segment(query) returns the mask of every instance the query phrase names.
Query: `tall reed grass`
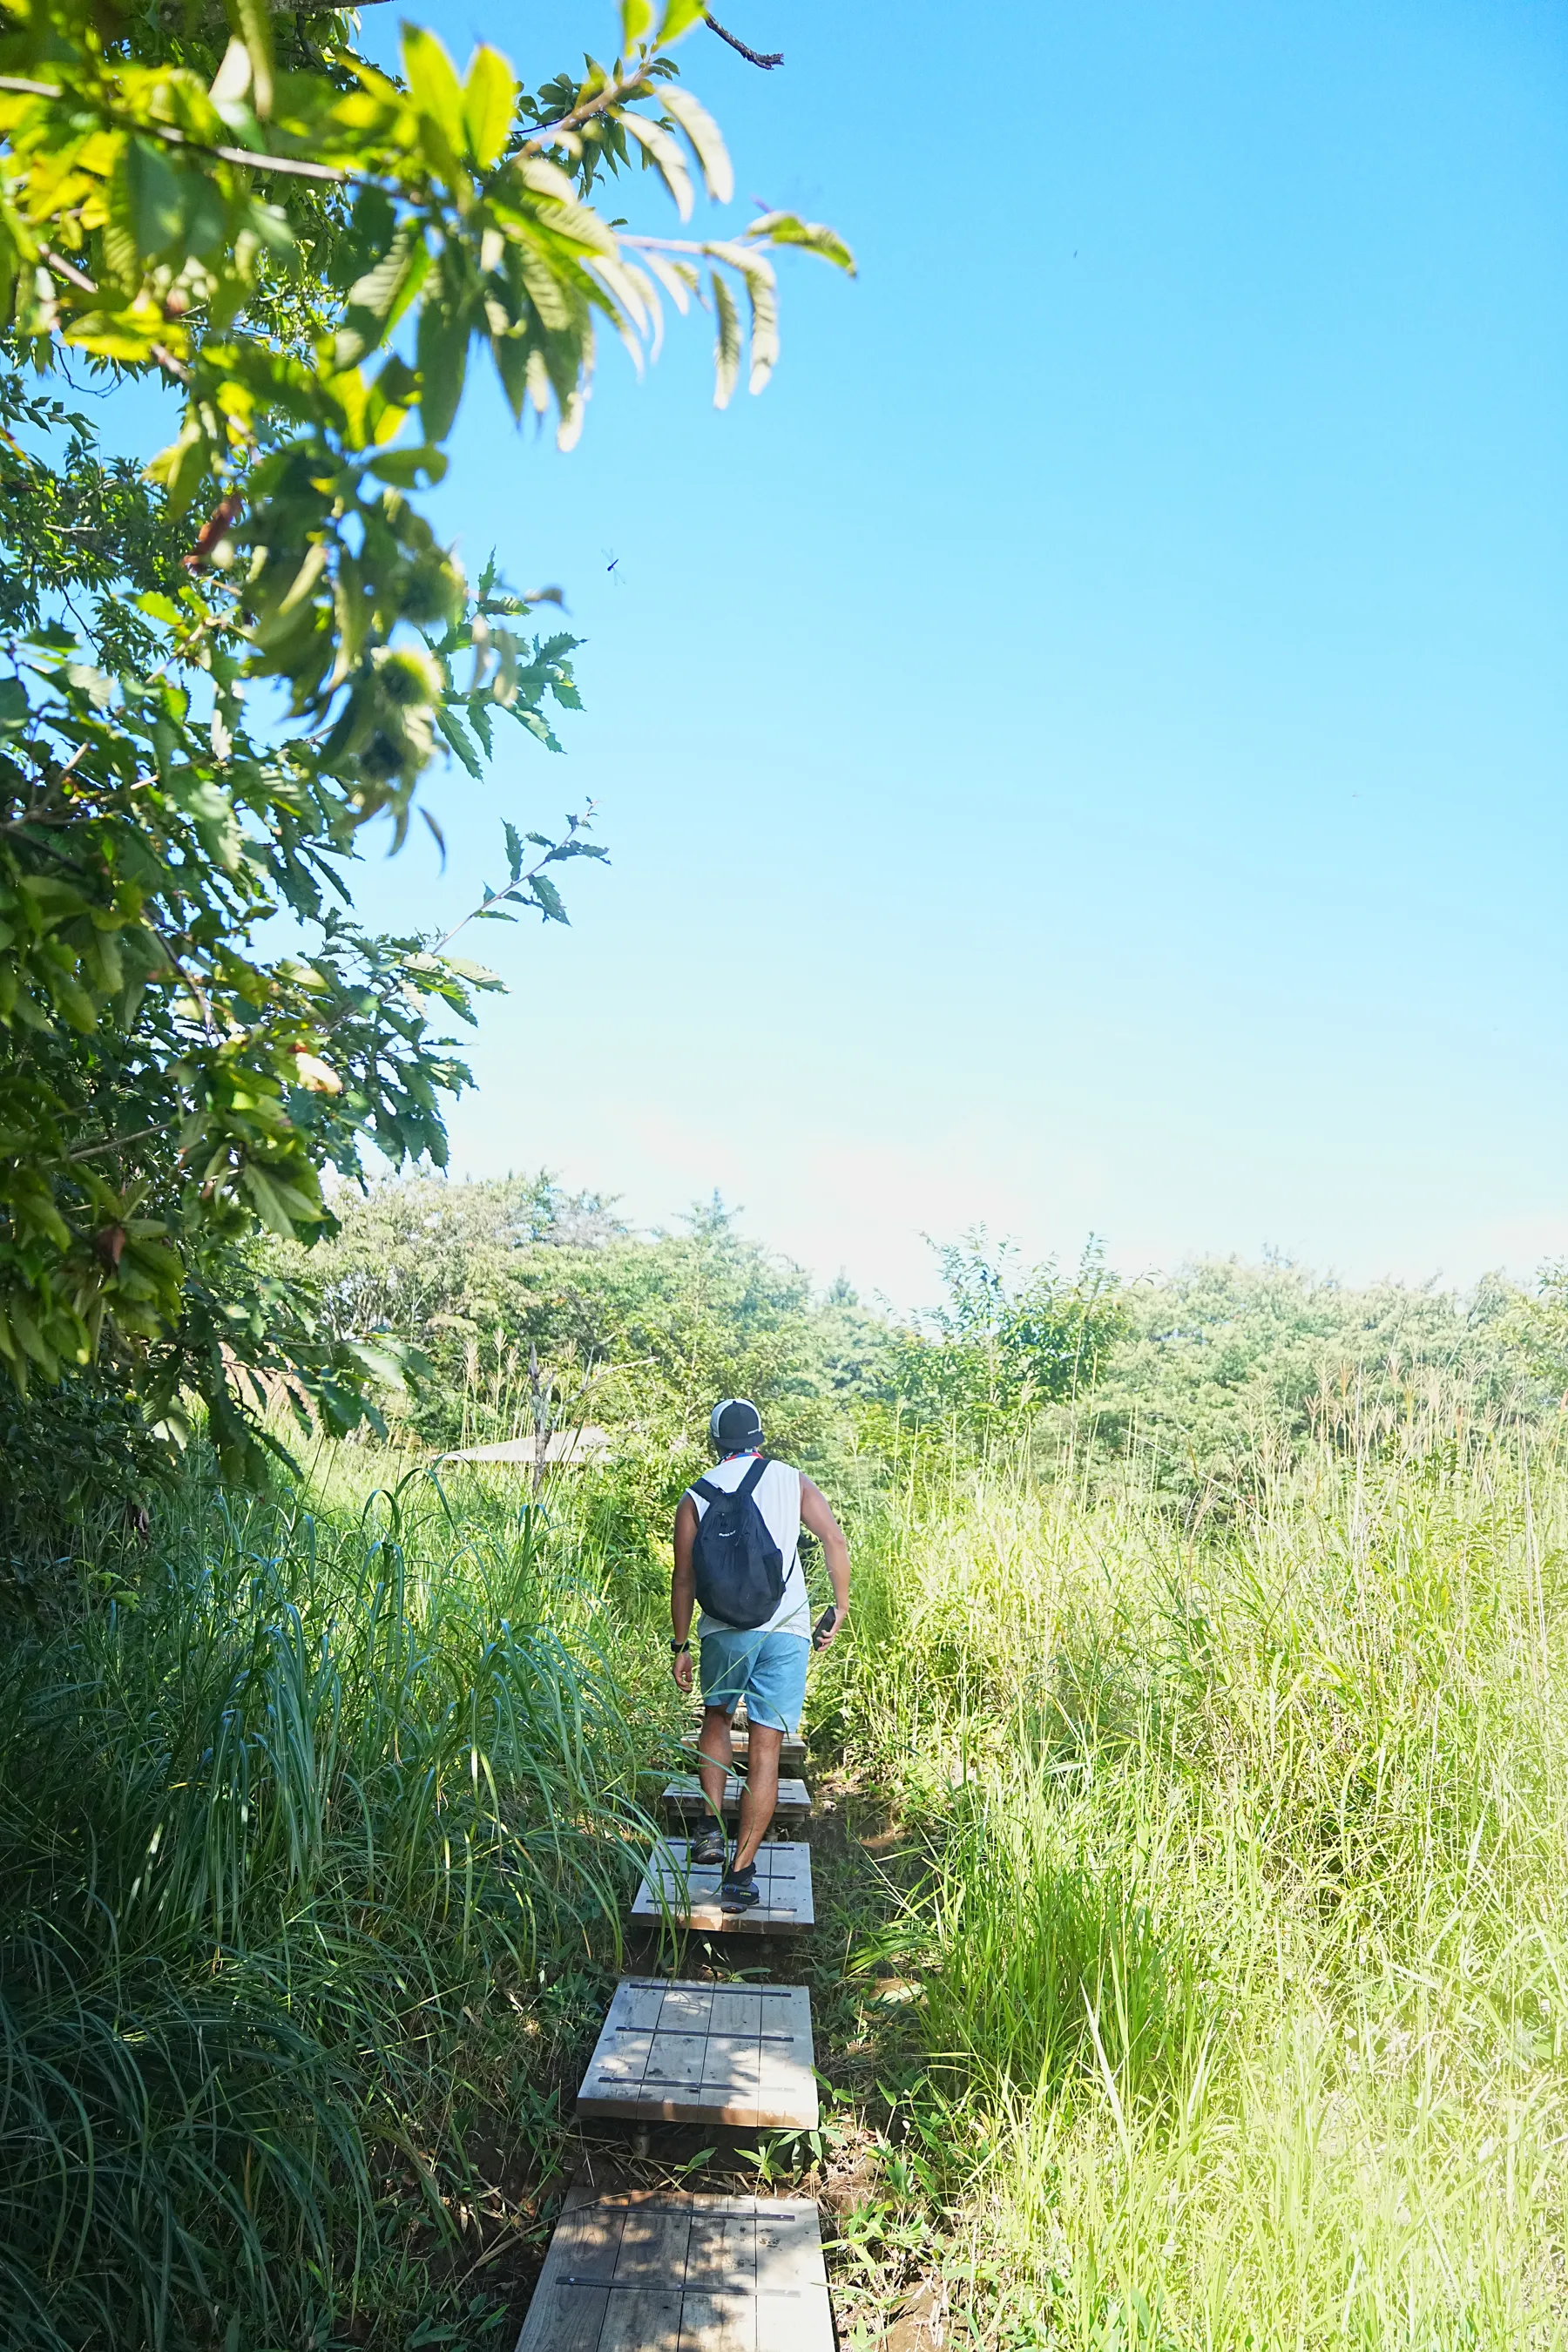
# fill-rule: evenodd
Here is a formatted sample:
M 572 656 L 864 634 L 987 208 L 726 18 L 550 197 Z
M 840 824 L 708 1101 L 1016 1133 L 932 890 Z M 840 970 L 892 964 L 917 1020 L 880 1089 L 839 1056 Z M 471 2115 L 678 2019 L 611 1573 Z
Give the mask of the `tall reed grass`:
M 337 1502 L 198 1507 L 160 1530 L 159 1557 L 117 1601 L 76 1609 L 65 1631 L 13 1637 L 0 1654 L 0 2340 L 12 2352 L 101 2345 L 252 2347 L 403 2340 L 452 2263 L 472 2132 L 501 2108 L 510 2131 L 543 2116 L 552 2015 L 569 2036 L 592 1999 L 551 2011 L 551 1983 L 616 1955 L 631 1856 L 647 1843 L 637 1790 L 650 1740 L 646 1674 L 623 1610 L 605 1611 L 604 1560 L 496 1494 L 459 1511 L 428 1481 L 350 1505 Z
M 1568 1463 L 1556 1441 L 1473 1423 L 1460 1399 L 1431 1396 L 1400 1415 L 1342 1426 L 1294 1466 L 1268 1461 L 1194 1534 L 1125 1486 L 1108 1500 L 1086 1474 L 1041 1486 L 1009 1467 L 911 1480 L 861 1556 L 855 1652 L 836 1658 L 819 1698 L 924 1849 L 927 1876 L 905 1922 L 907 1958 L 923 1965 L 929 2148 L 943 2151 L 935 2187 L 960 2215 L 948 2252 L 960 2299 L 985 2344 L 1194 2351 L 1354 2346 L 1382 2352 L 1556 2345 L 1568 2335 L 1563 2217 L 1568 2043 Z
M 1436 1391 L 1401 1412 L 1327 1414 L 1305 1460 L 1261 1437 L 1243 1480 L 1186 1512 L 1066 1446 L 979 1465 L 938 1444 L 858 1511 L 852 1626 L 813 1678 L 816 1772 L 842 1759 L 883 1795 L 920 1866 L 879 1947 L 922 1985 L 910 2149 L 887 2168 L 975 2342 L 997 2352 L 1485 2352 L 1563 2341 L 1568 2032 L 1568 1462 L 1553 1435 L 1486 1423 Z M 562 2099 L 601 2015 L 646 1820 L 647 1767 L 673 1718 L 647 1486 L 584 1479 L 542 1513 L 505 1477 L 395 1478 L 384 1457 L 347 1447 L 322 1455 L 306 1496 L 228 1507 L 188 1495 L 134 1580 L 0 1647 L 0 2343 L 27 2352 L 118 2345 L 207 2352 L 492 2342 L 516 2309 L 465 2302 L 478 2145 L 503 2142 L 540 2190 L 566 2147 Z

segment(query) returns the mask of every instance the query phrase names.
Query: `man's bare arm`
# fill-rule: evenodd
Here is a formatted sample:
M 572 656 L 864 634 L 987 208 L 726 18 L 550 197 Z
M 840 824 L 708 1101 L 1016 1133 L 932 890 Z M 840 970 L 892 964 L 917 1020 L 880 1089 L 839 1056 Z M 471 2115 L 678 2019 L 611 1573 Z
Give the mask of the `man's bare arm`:
M 689 1493 L 683 1496 L 677 1510 L 673 1534 L 674 1565 L 671 1587 L 671 1615 L 672 1639 L 679 1644 L 689 1641 L 695 1602 L 695 1591 L 692 1556 L 698 1524 L 697 1507 Z M 684 1691 L 690 1690 L 692 1680 L 692 1659 L 689 1650 L 672 1652 L 672 1668 L 677 1685 Z
M 847 1539 L 827 1500 L 811 1479 L 802 1474 L 801 1482 L 801 1523 L 821 1540 L 834 1595 L 836 1613 L 833 1624 L 822 1637 L 821 1645 L 825 1647 L 837 1636 L 849 1607 L 849 1559 Z

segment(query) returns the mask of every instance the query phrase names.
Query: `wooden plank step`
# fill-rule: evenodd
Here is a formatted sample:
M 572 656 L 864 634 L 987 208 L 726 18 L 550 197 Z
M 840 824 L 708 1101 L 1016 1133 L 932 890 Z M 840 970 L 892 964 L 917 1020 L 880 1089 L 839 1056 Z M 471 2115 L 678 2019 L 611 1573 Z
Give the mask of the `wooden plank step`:
M 835 2340 L 816 2209 L 809 2201 L 647 2191 L 602 2193 L 578 2184 L 568 2193 L 515 2352 L 834 2352 Z
M 781 1746 L 781 1769 L 799 1769 L 805 1766 L 806 1750 L 804 1739 L 795 1734 L 784 1734 Z M 732 1758 L 738 1767 L 749 1759 L 749 1730 L 743 1721 L 732 1727 L 731 1736 Z M 700 1732 L 694 1730 L 682 1736 L 682 1746 L 696 1748 Z
M 580 2115 L 710 2124 L 730 2127 L 816 2130 L 819 2121 L 809 1996 L 805 1987 L 713 1984 L 632 1977 L 619 1983 L 578 2097 Z
M 721 1867 L 689 1867 L 689 1841 L 673 1837 L 650 1858 L 632 1909 L 633 1919 L 652 1923 L 668 1921 L 702 1931 L 756 1935 L 800 1933 L 815 1926 L 809 1849 L 803 1842 L 764 1841 L 756 1856 L 756 1871 L 763 1895 L 762 1903 L 742 1914 L 722 1913 L 718 1899 Z
M 712 1820 L 698 1776 L 679 1776 L 668 1783 L 663 1793 L 668 1809 L 685 1817 Z M 813 1811 L 809 1788 L 803 1780 L 780 1777 L 774 1819 L 806 1820 Z M 745 1783 L 739 1776 L 728 1776 L 723 1795 L 723 1810 L 726 1820 L 737 1820 Z

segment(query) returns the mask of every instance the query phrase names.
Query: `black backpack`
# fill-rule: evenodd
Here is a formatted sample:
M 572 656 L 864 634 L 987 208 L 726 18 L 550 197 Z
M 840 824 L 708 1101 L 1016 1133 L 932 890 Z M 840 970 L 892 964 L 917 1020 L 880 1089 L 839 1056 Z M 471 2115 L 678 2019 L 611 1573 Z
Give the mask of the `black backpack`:
M 700 1609 L 727 1626 L 747 1631 L 764 1625 L 779 1606 L 785 1583 L 785 1565 L 753 1497 L 766 1464 L 759 1455 L 733 1492 L 716 1487 L 704 1479 L 695 1482 L 689 1492 L 705 1499 L 709 1507 L 700 1516 L 692 1550 L 696 1594 Z

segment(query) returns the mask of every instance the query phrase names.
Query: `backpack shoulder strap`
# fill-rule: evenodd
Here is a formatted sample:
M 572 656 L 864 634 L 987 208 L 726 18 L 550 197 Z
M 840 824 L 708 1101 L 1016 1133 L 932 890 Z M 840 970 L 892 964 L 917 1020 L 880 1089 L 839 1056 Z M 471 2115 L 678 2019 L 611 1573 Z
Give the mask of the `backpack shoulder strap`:
M 689 1495 L 699 1496 L 710 1503 L 720 1500 L 723 1490 L 717 1489 L 705 1478 L 700 1478 L 691 1484 L 687 1490 Z
M 751 1497 L 768 1465 L 768 1457 L 759 1456 L 751 1465 L 739 1486 L 734 1491 L 738 1497 Z

